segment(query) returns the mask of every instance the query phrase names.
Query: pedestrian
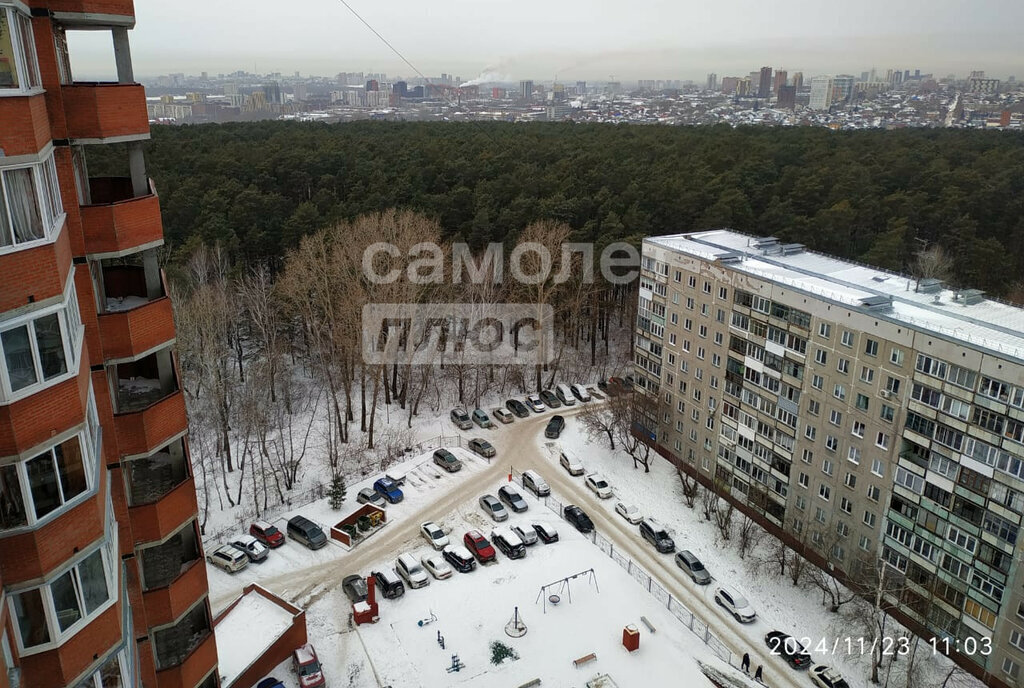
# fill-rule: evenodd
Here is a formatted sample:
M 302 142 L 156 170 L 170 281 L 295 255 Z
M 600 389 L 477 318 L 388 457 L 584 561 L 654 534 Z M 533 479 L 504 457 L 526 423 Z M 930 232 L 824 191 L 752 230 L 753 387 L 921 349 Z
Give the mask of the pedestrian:
M 750 658 L 748 653 L 744 653 L 741 664 L 741 668 L 745 673 L 749 673 L 750 662 Z
M 755 676 L 754 677 L 756 681 L 763 683 L 762 676 L 762 666 L 760 665 L 759 664 L 755 672 Z

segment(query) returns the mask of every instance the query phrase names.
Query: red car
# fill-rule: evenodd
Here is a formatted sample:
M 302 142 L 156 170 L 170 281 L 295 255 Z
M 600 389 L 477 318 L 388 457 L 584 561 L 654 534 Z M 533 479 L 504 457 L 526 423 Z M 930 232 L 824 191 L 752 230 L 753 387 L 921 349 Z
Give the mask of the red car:
M 270 548 L 275 548 L 284 544 L 285 540 L 284 534 L 273 525 L 268 522 L 259 519 L 250 525 L 249 534 Z
M 496 560 L 496 554 L 495 550 L 486 538 L 478 530 L 471 530 L 466 533 L 464 537 L 464 544 L 474 556 L 481 564 Z
M 293 668 L 299 677 L 299 684 L 301 688 L 318 688 L 326 685 L 322 667 L 312 645 L 307 643 L 293 651 Z

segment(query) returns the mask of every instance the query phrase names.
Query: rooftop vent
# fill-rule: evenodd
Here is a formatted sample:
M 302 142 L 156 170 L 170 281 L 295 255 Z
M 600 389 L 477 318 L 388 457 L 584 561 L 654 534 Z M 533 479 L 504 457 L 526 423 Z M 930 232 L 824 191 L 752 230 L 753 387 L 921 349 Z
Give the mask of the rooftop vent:
M 888 295 L 876 295 L 861 299 L 860 303 L 862 306 L 871 311 L 884 311 L 891 310 L 892 306 L 892 297 Z
M 782 251 L 783 255 L 792 255 L 802 253 L 805 249 L 805 245 L 798 243 L 790 243 L 782 246 Z
M 762 237 L 760 238 L 754 239 L 752 244 L 754 248 L 761 249 L 767 249 L 773 247 L 780 242 L 776 237 Z
M 940 292 L 942 289 L 944 284 L 943 280 L 935 278 L 926 278 L 919 280 L 918 291 L 922 293 L 933 293 Z
M 974 305 L 983 301 L 984 301 L 984 291 L 976 289 L 964 289 L 957 295 L 957 299 L 964 305 Z
M 871 278 L 874 281 L 881 283 L 886 281 L 887 277 L 880 275 L 876 275 Z
M 733 264 L 741 262 L 743 256 L 739 253 L 733 252 L 725 253 L 718 256 L 716 260 L 718 263 L 725 264 Z

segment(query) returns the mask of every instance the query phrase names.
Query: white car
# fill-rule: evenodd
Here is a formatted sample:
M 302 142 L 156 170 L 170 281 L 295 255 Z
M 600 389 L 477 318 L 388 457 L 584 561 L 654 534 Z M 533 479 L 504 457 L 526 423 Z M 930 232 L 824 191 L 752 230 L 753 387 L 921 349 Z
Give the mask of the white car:
M 591 401 L 591 397 L 586 387 L 581 384 L 574 384 L 569 387 L 577 399 L 582 402 L 587 402 Z
M 560 463 L 570 475 L 575 476 L 582 475 L 584 472 L 584 466 L 579 460 L 571 456 L 565 452 L 561 452 L 560 457 Z
M 599 498 L 604 499 L 611 498 L 613 495 L 612 490 L 606 479 L 601 475 L 597 473 L 591 473 L 586 476 L 585 481 L 587 487 L 596 494 Z
M 812 682 L 819 688 L 849 688 L 849 685 L 838 671 L 826 665 L 815 665 L 810 669 L 809 676 Z
M 421 557 L 421 562 L 426 571 L 430 573 L 434 578 L 440 580 L 449 578 L 454 574 L 452 569 L 440 554 L 429 554 Z
M 503 424 L 508 424 L 514 422 L 514 415 L 506 409 L 498 408 L 493 408 L 491 414 Z
M 211 564 L 223 570 L 228 573 L 235 573 L 245 568 L 249 563 L 249 559 L 246 553 L 231 545 L 224 545 L 219 547 L 211 553 L 207 555 L 206 559 Z
M 530 395 L 526 397 L 525 403 L 534 413 L 541 413 L 547 410 L 546 407 L 540 397 L 536 395 Z
M 733 588 L 726 586 L 721 586 L 716 589 L 714 595 L 715 602 L 724 608 L 731 614 L 741 623 L 752 623 L 756 618 L 756 612 L 743 595 Z
M 642 519 L 642 514 L 636 506 L 632 505 L 628 505 L 622 502 L 618 502 L 615 507 L 616 512 L 631 524 L 638 524 Z
M 413 589 L 427 586 L 430 582 L 430 578 L 418 560 L 412 554 L 406 553 L 402 553 L 396 561 L 396 571 L 406 582 Z
M 435 550 L 440 550 L 449 544 L 449 540 L 440 527 L 434 522 L 429 521 L 422 523 L 420 533 Z

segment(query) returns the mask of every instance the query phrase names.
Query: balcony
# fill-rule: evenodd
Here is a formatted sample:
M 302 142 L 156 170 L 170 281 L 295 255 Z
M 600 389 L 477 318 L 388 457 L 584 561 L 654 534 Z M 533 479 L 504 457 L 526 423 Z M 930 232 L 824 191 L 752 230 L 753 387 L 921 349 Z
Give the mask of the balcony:
M 5 122 L 0 131 L 0 146 L 8 156 L 36 154 L 51 140 L 50 127 L 44 93 L 22 97 L 0 97 L 0 122 Z
M 90 255 L 101 254 L 120 254 L 162 243 L 163 233 L 158 196 L 151 180 L 147 181 L 147 195 L 134 195 L 132 180 L 128 177 L 102 177 L 89 179 L 91 204 L 81 206 L 81 213 L 86 253 Z
M 129 515 L 133 529 L 133 536 L 136 542 L 160 541 L 197 512 L 194 479 L 188 478 L 156 502 L 141 506 L 129 508 Z
M 67 122 L 67 137 L 80 142 L 104 142 L 110 139 L 123 139 L 138 140 L 149 137 L 148 116 L 145 99 L 144 87 L 140 84 L 104 83 L 76 83 L 61 87 Z
M 135 13 L 133 0 L 30 0 L 26 3 L 32 8 L 48 9 L 57 14 L 74 14 L 93 15 L 91 18 L 83 18 L 81 22 L 76 23 L 103 25 L 109 25 L 116 22 L 109 21 L 100 22 L 95 15 L 112 15 L 129 18 L 131 22 L 125 22 L 125 26 L 134 24 Z
M 142 266 L 128 265 L 104 265 L 101 269 L 102 286 L 97 290 L 101 295 L 101 311 L 98 319 L 104 360 L 130 359 L 174 339 L 175 335 L 172 305 L 168 297 L 164 275 L 155 265 L 155 256 L 151 265 Z
M 207 589 L 206 566 L 196 553 L 196 559 L 180 566 L 184 571 L 169 584 L 161 588 L 145 592 L 143 598 L 148 623 L 153 626 L 157 626 L 168 623 L 186 611 Z
M 169 438 L 187 429 L 187 420 L 183 392 L 175 391 L 159 401 L 137 412 L 119 414 L 115 415 L 115 428 L 121 453 L 125 455 L 146 454 L 166 443 Z
M 148 457 L 126 460 L 122 465 L 126 473 L 128 502 L 130 507 L 144 506 L 157 502 L 189 478 L 189 467 L 183 439 L 179 439 Z
M 216 663 L 216 643 L 204 600 L 174 626 L 154 631 L 152 636 L 157 668 L 157 684 L 159 688 L 190 688 L 197 685 Z

